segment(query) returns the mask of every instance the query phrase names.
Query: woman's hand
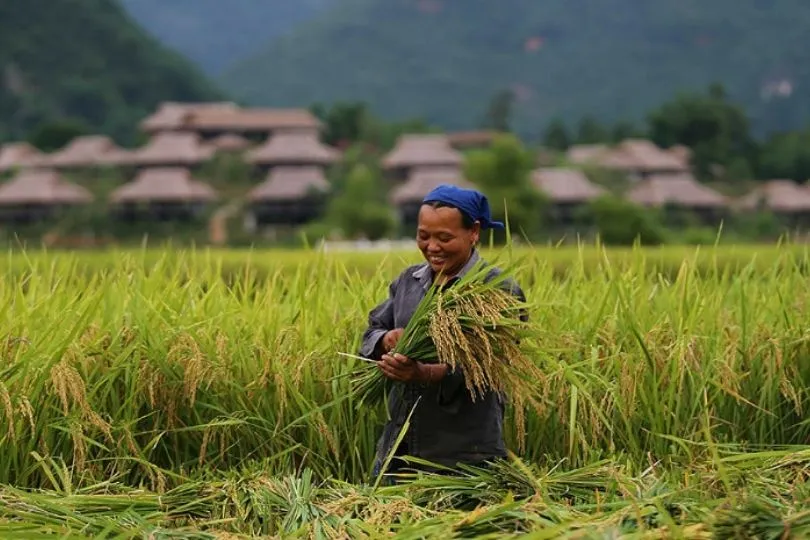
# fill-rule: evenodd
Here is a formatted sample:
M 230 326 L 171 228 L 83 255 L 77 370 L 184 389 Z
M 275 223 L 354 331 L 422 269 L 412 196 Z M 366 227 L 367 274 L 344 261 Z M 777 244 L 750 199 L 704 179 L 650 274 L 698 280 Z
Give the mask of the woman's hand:
M 383 338 L 383 351 L 388 354 L 396 345 L 400 339 L 404 331 L 401 327 L 387 332 L 386 333 Z
M 401 354 L 396 353 L 392 355 L 384 354 L 378 364 L 379 368 L 387 378 L 400 382 L 409 383 L 424 383 L 437 382 L 443 378 L 447 370 L 447 365 L 428 365 L 411 359 Z

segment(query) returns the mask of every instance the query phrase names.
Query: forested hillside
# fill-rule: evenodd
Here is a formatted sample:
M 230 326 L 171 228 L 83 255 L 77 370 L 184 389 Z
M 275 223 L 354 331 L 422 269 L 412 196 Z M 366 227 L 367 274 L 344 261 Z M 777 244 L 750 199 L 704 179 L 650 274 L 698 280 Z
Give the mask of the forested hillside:
M 122 140 L 131 137 L 138 121 L 153 110 L 157 103 L 164 100 L 196 100 L 221 98 L 221 93 L 190 62 L 161 45 L 133 22 L 115 0 L 1 0 L 0 5 L 0 140 L 25 137 L 35 126 L 61 119 L 77 120 L 91 130 L 108 133 Z
M 253 54 L 269 40 L 290 30 L 299 23 L 307 19 L 332 0 L 120 0 L 124 6 L 138 22 L 157 38 L 194 61 L 209 74 L 217 73 L 230 64 Z
M 256 104 L 305 105 L 318 101 L 365 100 L 388 117 L 422 116 L 449 128 L 473 128 L 483 115 L 489 99 L 502 89 L 513 90 L 520 130 L 538 134 L 553 115 L 573 121 L 592 113 L 608 121 L 637 117 L 683 90 L 701 90 L 714 81 L 726 85 L 732 98 L 744 104 L 757 130 L 794 127 L 810 121 L 810 51 L 804 40 L 810 29 L 810 1 L 783 0 L 777 3 L 761 0 L 663 0 L 652 2 L 632 0 L 422 0 L 342 0 L 340 9 L 328 10 L 285 37 L 278 38 L 258 54 L 227 71 L 220 79 L 224 87 Z

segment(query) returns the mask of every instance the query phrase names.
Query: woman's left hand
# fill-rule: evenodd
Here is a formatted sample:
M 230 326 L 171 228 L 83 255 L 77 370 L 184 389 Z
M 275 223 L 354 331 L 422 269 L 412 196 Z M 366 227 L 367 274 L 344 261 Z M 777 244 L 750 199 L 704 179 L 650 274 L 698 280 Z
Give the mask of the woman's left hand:
M 377 363 L 384 375 L 390 379 L 401 382 L 421 382 L 422 374 L 419 363 L 401 354 L 396 353 L 394 354 L 384 354 Z

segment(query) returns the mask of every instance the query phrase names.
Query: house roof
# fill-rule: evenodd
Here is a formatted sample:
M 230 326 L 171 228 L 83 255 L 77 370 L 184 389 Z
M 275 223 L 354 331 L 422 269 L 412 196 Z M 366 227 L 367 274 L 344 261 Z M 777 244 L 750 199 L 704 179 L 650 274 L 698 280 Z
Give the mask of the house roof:
M 605 189 L 592 183 L 583 172 L 575 169 L 563 168 L 541 168 L 532 172 L 532 181 L 536 188 L 544 193 L 553 201 L 559 203 L 574 203 L 585 202 L 598 197 L 607 192 Z
M 322 124 L 309 110 L 296 108 L 242 108 L 231 102 L 188 103 L 166 102 L 160 105 L 157 111 L 141 122 L 141 129 L 148 132 L 161 131 L 176 131 L 180 130 L 197 131 L 205 130 L 214 131 L 250 131 L 263 132 L 290 129 L 319 130 Z
M 271 136 L 263 145 L 248 152 L 246 159 L 251 163 L 257 165 L 275 165 L 308 163 L 306 164 L 329 165 L 341 159 L 341 152 L 336 149 L 322 143 L 315 132 L 289 133 L 282 132 Z
M 92 194 L 84 187 L 65 181 L 56 171 L 48 169 L 32 169 L 20 171 L 15 178 L 0 185 L 0 205 L 14 205 L 31 204 L 42 205 L 65 204 L 82 204 L 91 202 L 93 198 Z
M 317 166 L 300 167 L 280 166 L 271 170 L 268 174 L 266 180 L 257 186 L 248 193 L 248 200 L 255 202 L 262 201 L 293 201 L 303 199 L 313 191 L 325 192 L 330 189 L 330 185 L 325 176 L 322 168 Z
M 197 111 L 212 110 L 237 110 L 237 105 L 233 102 L 211 102 L 185 103 L 168 101 L 160 103 L 156 111 L 144 119 L 140 123 L 140 127 L 143 131 L 150 132 L 182 129 L 188 115 Z
M 399 167 L 430 166 L 461 166 L 463 162 L 463 155 L 452 147 L 447 136 L 442 134 L 415 135 L 411 134 L 400 136 L 395 146 L 384 158 L 382 164 L 387 169 Z
M 396 187 L 391 193 L 391 202 L 396 205 L 421 202 L 428 193 L 441 184 L 449 184 L 467 188 L 474 188 L 473 184 L 463 177 L 461 172 L 442 168 L 438 169 L 424 169 L 420 168 L 411 172 L 407 180 L 401 185 Z
M 217 192 L 207 184 L 193 179 L 189 170 L 181 167 L 156 167 L 142 170 L 133 181 L 118 188 L 111 193 L 110 200 L 115 203 L 136 202 L 206 202 L 216 200 L 218 196 Z
M 805 212 L 810 211 L 810 188 L 798 184 L 791 180 L 783 179 L 775 179 L 762 184 L 738 200 L 736 206 L 741 209 L 754 210 L 761 204 L 773 211 L 782 213 Z
M 652 172 L 687 172 L 689 168 L 688 162 L 677 155 L 661 148 L 650 141 L 641 139 L 628 139 L 598 157 L 599 164 L 604 167 L 630 171 L 635 170 L 640 170 Z
M 48 155 L 41 161 L 44 165 L 56 168 L 85 167 L 91 167 L 109 163 L 108 158 L 121 150 L 109 136 L 97 135 L 76 137 L 61 149 Z
M 589 163 L 603 167 L 629 171 L 638 170 L 653 172 L 689 172 L 689 151 L 687 147 L 679 146 L 666 150 L 659 147 L 651 141 L 643 139 L 628 139 L 615 146 L 610 146 L 603 144 L 577 145 L 570 147 L 567 153 L 567 159 L 576 164 L 585 164 Z
M 176 166 L 180 164 L 188 166 L 195 165 L 210 159 L 213 155 L 214 151 L 213 147 L 203 144 L 199 135 L 185 132 L 161 132 L 153 136 L 144 147 L 134 150 L 118 151 L 108 157 L 108 161 L 124 165 L 151 166 Z
M 566 153 L 566 157 L 571 163 L 578 164 L 597 163 L 599 158 L 607 152 L 609 148 L 607 145 L 601 144 L 584 144 L 582 145 L 574 145 L 569 148 Z
M 690 173 L 677 173 L 675 174 L 657 174 L 638 183 L 627 194 L 627 199 L 641 205 L 659 207 L 667 204 L 671 204 L 679 206 L 705 208 L 719 208 L 727 205 L 727 197 L 699 183 Z
M 43 158 L 45 154 L 41 153 L 38 149 L 26 142 L 14 142 L 0 146 L 0 172 L 12 169 L 16 167 L 22 167 L 32 165 Z
M 184 128 L 194 130 L 250 131 L 259 132 L 272 132 L 290 130 L 299 130 L 317 133 L 321 127 L 321 122 L 309 110 L 293 108 L 288 109 L 274 108 L 239 108 L 235 109 L 211 108 L 202 110 L 193 111 L 186 119 Z

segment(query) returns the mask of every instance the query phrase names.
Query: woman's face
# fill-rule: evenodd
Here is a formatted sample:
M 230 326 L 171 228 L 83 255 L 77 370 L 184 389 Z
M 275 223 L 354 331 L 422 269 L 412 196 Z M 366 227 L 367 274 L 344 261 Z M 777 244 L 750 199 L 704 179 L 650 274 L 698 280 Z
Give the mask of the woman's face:
M 424 257 L 436 274 L 440 272 L 447 277 L 455 275 L 466 263 L 474 246 L 478 241 L 480 228 L 479 223 L 475 223 L 472 229 L 467 229 L 463 226 L 461 213 L 458 209 L 445 207 L 435 208 L 424 204 L 420 209 L 418 218 L 417 237 L 417 244 Z

